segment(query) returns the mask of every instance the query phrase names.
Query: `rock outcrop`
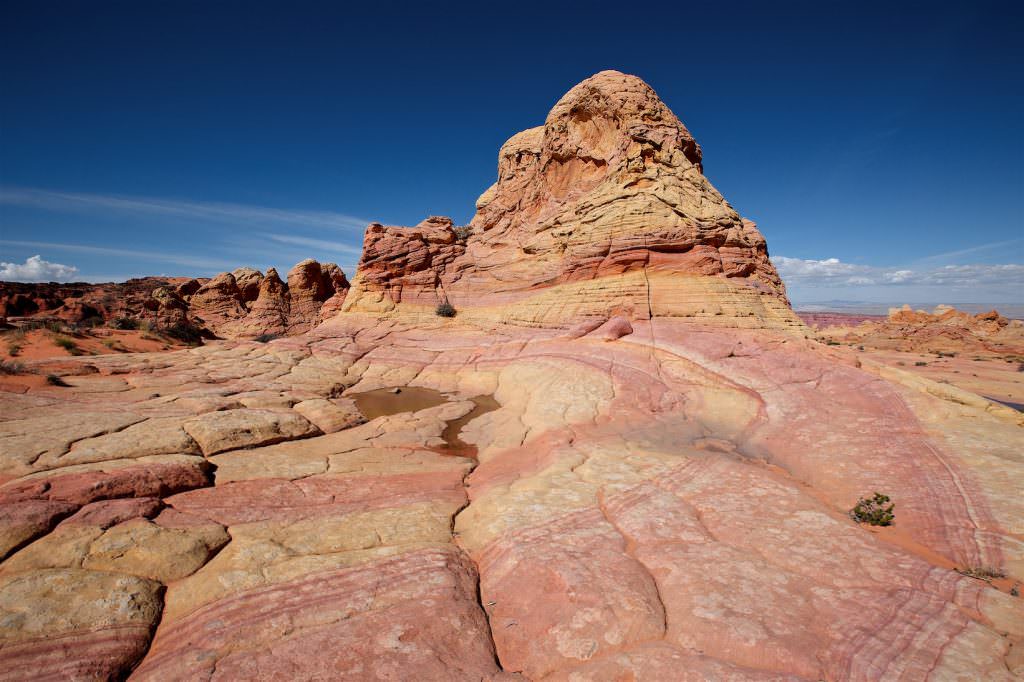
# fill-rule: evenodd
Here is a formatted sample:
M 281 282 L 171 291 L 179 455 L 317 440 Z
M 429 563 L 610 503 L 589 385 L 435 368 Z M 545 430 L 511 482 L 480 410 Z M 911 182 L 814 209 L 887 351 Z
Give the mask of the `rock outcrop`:
M 143 278 L 119 284 L 25 284 L 0 282 L 0 317 L 56 318 L 74 324 L 100 324 L 125 317 L 160 329 L 185 324 L 206 335 L 229 338 L 300 334 L 340 312 L 349 288 L 348 280 L 336 264 L 307 259 L 296 265 L 288 275 L 288 283 L 283 282 L 272 267 L 265 276 L 254 268 L 241 268 L 220 274 L 209 280 L 178 278 Z
M 448 299 L 464 318 L 526 326 L 571 326 L 582 318 L 621 315 L 631 318 L 678 317 L 737 327 L 802 326 L 788 306 L 783 285 L 769 259 L 764 238 L 752 222 L 742 219 L 702 174 L 701 150 L 685 127 L 645 82 L 610 70 L 596 75 L 570 90 L 550 112 L 544 125 L 513 136 L 499 152 L 498 181 L 479 198 L 476 214 L 468 228 L 455 228 L 448 218 L 431 218 L 412 229 L 371 225 L 366 234 L 363 255 L 345 310 L 356 312 L 430 314 L 438 303 Z
M 880 349 L 927 353 L 1000 352 L 1024 355 L 1024 322 L 1008 319 L 995 310 L 974 314 L 958 310 L 950 306 L 940 305 L 931 312 L 912 309 L 908 304 L 900 308 L 890 308 L 887 318 L 863 320 L 827 330 L 828 339 Z
M 0 396 L 0 669 L 54 678 L 457 680 L 1014 680 L 1023 672 L 1024 604 L 1016 594 L 1024 577 L 1024 417 L 977 397 L 969 400 L 908 374 L 858 363 L 812 339 L 792 315 L 761 239 L 704 180 L 699 147 L 640 79 L 605 71 L 569 92 L 542 128 L 516 136 L 502 150 L 499 184 L 486 192 L 468 233 L 437 217 L 409 230 L 370 226 L 361 267 L 340 313 L 308 332 L 266 343 L 230 339 L 178 352 L 65 359 L 63 383 Z M 855 523 L 848 510 L 876 490 L 895 501 L 895 526 L 873 527 Z M 292 324 L 280 304 L 284 285 L 274 273 L 261 281 L 256 301 L 278 325 Z M 454 319 L 433 314 L 445 296 L 459 309 Z

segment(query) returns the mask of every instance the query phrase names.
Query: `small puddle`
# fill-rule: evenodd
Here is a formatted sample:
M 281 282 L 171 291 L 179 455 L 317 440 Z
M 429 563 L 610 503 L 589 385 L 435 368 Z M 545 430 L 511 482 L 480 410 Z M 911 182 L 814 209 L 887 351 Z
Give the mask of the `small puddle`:
M 444 404 L 450 401 L 448 397 L 436 390 L 417 387 L 405 387 L 396 393 L 394 388 L 377 389 L 348 395 L 355 403 L 360 412 L 369 420 L 384 416 L 417 411 Z
M 417 411 L 445 404 L 453 401 L 450 397 L 433 389 L 418 387 L 403 387 L 396 393 L 394 388 L 386 388 L 350 394 L 346 396 L 352 399 L 362 414 L 369 420 L 379 417 Z M 462 440 L 459 435 L 463 427 L 475 418 L 499 408 L 500 404 L 491 395 L 481 395 L 470 399 L 474 404 L 474 408 L 464 416 L 449 421 L 441 436 L 445 442 L 445 446 L 436 450 L 441 454 L 466 457 L 475 459 L 477 455 L 477 447 Z

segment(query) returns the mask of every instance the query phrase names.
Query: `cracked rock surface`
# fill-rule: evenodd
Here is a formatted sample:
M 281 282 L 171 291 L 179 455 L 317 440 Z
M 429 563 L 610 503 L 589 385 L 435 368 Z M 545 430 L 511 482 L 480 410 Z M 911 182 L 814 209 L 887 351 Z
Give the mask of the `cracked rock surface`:
M 1024 673 L 1024 608 L 1010 588 L 1024 576 L 1024 429 L 1019 415 L 982 401 L 958 401 L 911 376 L 857 363 L 809 338 L 791 311 L 761 238 L 703 179 L 700 150 L 683 126 L 640 79 L 605 71 L 569 91 L 543 127 L 513 137 L 500 152 L 498 184 L 483 195 L 471 234 L 462 242 L 450 222 L 435 218 L 408 232 L 370 226 L 362 265 L 340 313 L 306 333 L 262 343 L 231 339 L 180 352 L 65 359 L 68 385 L 0 395 L 0 679 L 16 679 L 30 669 L 41 679 L 234 680 L 298 679 L 547 680 L 1012 680 Z M 381 389 L 432 389 L 447 401 L 365 419 L 352 396 Z M 847 514 L 858 498 L 877 490 L 896 501 L 896 524 L 889 529 L 857 525 Z M 446 293 L 459 312 L 453 319 L 434 316 L 432 302 Z M 997 569 L 1007 577 L 983 581 L 955 569 Z M 497 409 L 476 411 L 479 396 L 493 397 Z

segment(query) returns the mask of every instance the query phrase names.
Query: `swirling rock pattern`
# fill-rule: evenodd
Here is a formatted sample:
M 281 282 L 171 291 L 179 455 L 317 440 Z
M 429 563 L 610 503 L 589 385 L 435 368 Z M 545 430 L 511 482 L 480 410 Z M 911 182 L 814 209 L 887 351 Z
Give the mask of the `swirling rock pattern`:
M 680 680 L 1011 680 L 1023 673 L 1024 610 L 1010 588 L 1024 576 L 1024 432 L 1017 413 L 886 368 L 864 365 L 808 337 L 790 310 L 761 240 L 703 179 L 700 150 L 684 128 L 639 79 L 604 72 L 575 88 L 554 108 L 545 127 L 515 136 L 502 150 L 499 183 L 486 193 L 468 236 L 437 217 L 407 231 L 371 225 L 362 266 L 340 313 L 306 333 L 263 343 L 233 339 L 175 353 L 68 359 L 68 384 L 0 394 L 0 540 L 0 677 L 169 679 Z M 350 396 L 387 388 L 439 390 L 449 401 L 365 420 Z M 858 498 L 878 489 L 896 500 L 896 526 L 878 529 L 858 525 L 846 514 Z M 459 308 L 453 319 L 433 315 L 438 295 Z M 491 395 L 498 409 L 481 412 L 478 397 Z M 451 449 L 452 425 L 470 449 Z M 1004 572 L 1008 578 L 977 579 L 981 569 Z

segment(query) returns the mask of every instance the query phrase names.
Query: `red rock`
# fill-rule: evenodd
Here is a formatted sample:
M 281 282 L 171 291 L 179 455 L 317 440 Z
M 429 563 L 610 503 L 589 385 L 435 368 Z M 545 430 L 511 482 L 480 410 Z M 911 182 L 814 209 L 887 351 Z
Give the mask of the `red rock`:
M 118 467 L 103 471 L 105 464 L 80 467 L 86 471 L 63 474 L 58 472 L 43 478 L 37 477 L 13 481 L 0 488 L 0 504 L 5 505 L 26 500 L 44 500 L 71 504 L 79 507 L 100 500 L 129 497 L 160 497 L 208 485 L 208 467 L 200 457 L 172 456 L 176 461 L 167 463 L 151 462 L 140 462 L 133 466 Z
M 76 505 L 65 502 L 42 499 L 5 500 L 0 506 L 0 559 L 5 557 L 18 547 L 50 531 L 62 518 L 71 514 L 77 509 Z
M 198 323 L 216 333 L 221 326 L 245 316 L 246 309 L 242 301 L 242 296 L 234 277 L 231 273 L 221 273 L 211 280 L 207 282 L 189 298 L 189 306 L 191 314 Z
M 106 500 L 90 503 L 82 507 L 79 511 L 63 522 L 66 525 L 82 524 L 105 529 L 134 518 L 153 518 L 162 508 L 164 503 L 157 497 L 141 497 Z
M 450 220 L 431 218 L 411 230 L 371 224 L 365 235 L 363 257 L 344 309 L 352 312 L 426 314 L 446 299 L 469 321 L 569 328 L 582 317 L 647 319 L 653 315 L 699 318 L 705 323 L 726 326 L 802 326 L 788 306 L 782 283 L 768 257 L 765 240 L 753 223 L 742 219 L 704 178 L 700 148 L 682 123 L 641 79 L 607 70 L 574 87 L 551 110 L 544 125 L 513 136 L 499 152 L 498 182 L 483 194 L 465 240 L 456 235 Z
M 235 596 L 203 607 L 183 619 L 162 626 L 147 657 L 133 674 L 133 679 L 152 680 L 209 678 L 218 680 L 257 679 L 285 676 L 368 679 L 405 677 L 413 670 L 419 679 L 479 679 L 498 672 L 486 620 L 476 600 L 475 568 L 455 549 L 425 549 L 355 567 L 319 573 Z M 443 604 L 445 616 L 438 618 L 437 608 Z
M 238 268 L 231 273 L 234 277 L 240 293 L 242 302 L 247 304 L 255 301 L 258 296 L 263 275 L 259 271 L 252 268 L 245 267 Z

